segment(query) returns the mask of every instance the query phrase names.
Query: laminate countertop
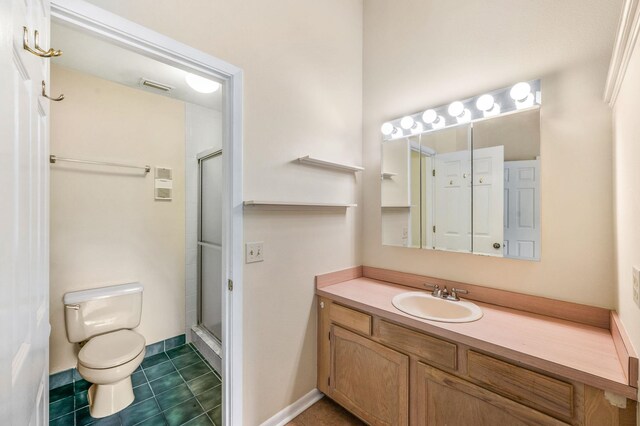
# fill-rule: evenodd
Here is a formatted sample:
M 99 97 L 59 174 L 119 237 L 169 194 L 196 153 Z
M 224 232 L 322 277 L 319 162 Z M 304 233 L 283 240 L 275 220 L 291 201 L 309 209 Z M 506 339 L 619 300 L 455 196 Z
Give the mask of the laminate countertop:
M 474 301 L 483 310 L 483 317 L 476 321 L 465 323 L 449 323 L 426 320 L 406 314 L 394 307 L 391 301 L 395 295 L 417 289 L 367 278 L 357 278 L 315 289 L 316 294 L 347 306 L 447 339 L 474 347 L 520 364 L 539 369 L 632 399 L 637 401 L 637 389 L 629 385 L 616 350 L 611 331 L 606 329 L 574 322 Z

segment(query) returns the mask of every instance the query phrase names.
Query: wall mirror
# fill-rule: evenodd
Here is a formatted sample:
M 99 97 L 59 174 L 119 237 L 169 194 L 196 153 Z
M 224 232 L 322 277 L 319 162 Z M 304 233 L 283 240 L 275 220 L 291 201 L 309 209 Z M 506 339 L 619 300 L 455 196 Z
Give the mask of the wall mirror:
M 382 241 L 386 245 L 460 252 L 527 260 L 540 260 L 540 98 L 539 81 L 532 81 L 489 93 L 386 123 L 382 127 L 381 192 Z M 521 93 L 512 93 L 519 88 Z

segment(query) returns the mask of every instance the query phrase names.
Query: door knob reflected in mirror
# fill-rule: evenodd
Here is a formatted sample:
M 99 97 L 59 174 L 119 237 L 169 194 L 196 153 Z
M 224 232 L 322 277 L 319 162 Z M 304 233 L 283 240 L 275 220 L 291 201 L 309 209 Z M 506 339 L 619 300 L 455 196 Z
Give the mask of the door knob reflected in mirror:
M 493 246 L 494 249 L 499 249 L 501 248 L 501 244 L 499 243 L 494 243 Z

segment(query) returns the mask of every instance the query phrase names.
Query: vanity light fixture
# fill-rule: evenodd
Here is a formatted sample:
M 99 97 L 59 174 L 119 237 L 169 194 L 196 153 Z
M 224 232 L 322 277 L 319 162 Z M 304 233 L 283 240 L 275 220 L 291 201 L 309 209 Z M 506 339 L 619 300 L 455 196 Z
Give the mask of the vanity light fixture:
M 525 82 L 521 82 L 516 84 L 511 88 L 510 93 L 511 98 L 515 101 L 516 109 L 522 109 L 527 108 L 533 106 L 534 100 L 534 96 L 531 91 L 531 87 L 529 83 Z
M 459 101 L 455 101 L 449 105 L 448 110 L 449 115 L 455 118 L 458 123 L 463 123 L 467 122 L 471 120 L 471 114 L 469 110 L 465 108 L 464 104 Z
M 381 130 L 382 134 L 386 136 L 390 136 L 394 135 L 398 133 L 401 133 L 398 128 L 393 125 L 393 124 L 389 122 L 385 122 L 381 127 Z
M 424 130 L 423 129 L 422 123 L 420 123 L 413 119 L 413 117 L 409 116 L 404 116 L 400 121 L 400 125 L 402 129 L 411 131 L 411 133 L 420 133 Z
M 406 116 L 401 119 L 400 124 L 403 129 L 408 130 L 412 129 L 415 125 L 416 124 L 414 119 L 410 116 Z
M 489 94 L 484 94 L 477 99 L 476 104 L 477 109 L 483 112 L 483 117 L 489 117 L 494 116 L 500 114 L 501 109 L 499 104 L 495 102 L 494 97 Z
M 516 83 L 512 86 L 505 87 L 488 92 L 481 95 L 455 101 L 447 105 L 426 109 L 419 113 L 411 114 L 384 123 L 381 128 L 384 140 L 390 140 L 433 131 L 475 121 L 489 119 L 498 116 L 532 108 L 537 108 L 541 103 L 541 84 L 540 79 Z M 448 115 L 453 118 L 445 119 Z
M 221 87 L 220 83 L 210 80 L 195 74 L 187 73 L 185 77 L 186 83 L 194 90 L 200 93 L 207 94 L 212 93 L 216 91 Z
M 427 109 L 422 115 L 422 121 L 427 124 L 431 124 L 433 129 L 439 129 L 444 127 L 446 123 L 444 117 L 438 115 L 436 111 L 432 109 Z

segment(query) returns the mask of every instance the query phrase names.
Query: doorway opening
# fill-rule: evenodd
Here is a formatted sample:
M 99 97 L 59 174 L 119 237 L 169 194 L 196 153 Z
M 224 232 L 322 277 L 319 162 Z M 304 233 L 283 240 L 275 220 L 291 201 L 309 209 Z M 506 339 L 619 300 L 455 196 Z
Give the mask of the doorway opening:
M 156 63 L 158 67 L 169 67 L 183 82 L 185 73 L 219 83 L 221 96 L 219 100 L 219 144 L 200 145 L 194 144 L 190 147 L 189 139 L 197 129 L 190 118 L 198 115 L 195 111 L 208 107 L 185 99 L 185 120 L 187 131 L 184 163 L 185 183 L 185 198 L 192 195 L 194 203 L 185 202 L 185 263 L 189 263 L 190 253 L 195 260 L 195 275 L 185 273 L 185 291 L 184 322 L 187 338 L 197 340 L 200 333 L 209 338 L 215 345 L 208 345 L 218 357 L 219 363 L 212 359 L 212 365 L 220 371 L 223 379 L 223 395 L 222 416 L 224 424 L 242 424 L 242 137 L 242 71 L 234 66 L 83 1 L 54 0 L 50 3 L 52 24 L 92 39 L 102 47 L 115 48 Z M 92 63 L 91 56 L 95 53 L 93 65 L 98 72 L 107 69 L 110 64 L 126 65 L 127 61 L 115 61 L 102 49 L 94 49 L 90 46 L 81 46 L 76 56 L 78 68 L 84 63 Z M 172 89 L 158 95 L 178 98 L 183 89 L 176 83 L 167 83 L 167 79 L 154 79 L 150 69 L 135 82 L 138 90 L 162 90 L 162 86 Z M 157 181 L 162 164 L 154 164 L 152 180 Z M 203 150 L 213 150 L 210 156 L 197 156 Z M 66 48 L 65 55 L 72 58 L 74 49 Z M 155 195 L 167 193 L 155 190 Z M 215 231 L 208 225 L 215 223 Z M 194 232 L 189 232 L 189 222 Z

